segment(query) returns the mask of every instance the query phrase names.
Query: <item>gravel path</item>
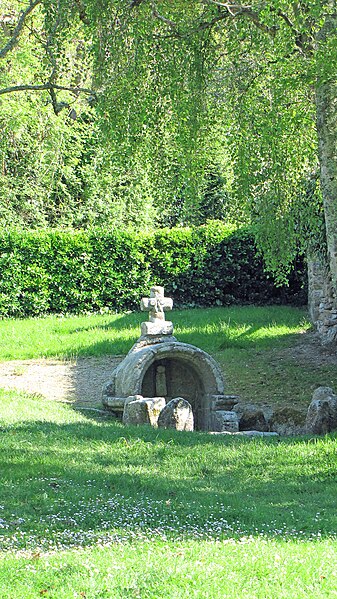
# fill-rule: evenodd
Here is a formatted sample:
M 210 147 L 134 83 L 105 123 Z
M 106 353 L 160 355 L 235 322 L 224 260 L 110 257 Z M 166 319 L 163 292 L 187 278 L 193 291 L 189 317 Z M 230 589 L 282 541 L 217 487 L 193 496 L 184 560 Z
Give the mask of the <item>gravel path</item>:
M 15 389 L 42 396 L 52 400 L 74 402 L 80 405 L 101 407 L 101 398 L 102 386 L 111 379 L 111 373 L 123 357 L 108 356 L 100 358 L 91 357 L 87 358 L 79 358 L 75 361 L 63 361 L 48 359 L 25 360 L 21 361 L 17 360 L 0 363 L 0 388 Z

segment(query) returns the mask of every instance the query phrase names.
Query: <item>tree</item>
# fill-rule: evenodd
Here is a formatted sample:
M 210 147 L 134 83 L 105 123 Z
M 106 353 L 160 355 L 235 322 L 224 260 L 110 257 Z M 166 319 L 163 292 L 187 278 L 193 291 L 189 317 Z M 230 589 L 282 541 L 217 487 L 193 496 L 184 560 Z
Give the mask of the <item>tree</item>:
M 183 0 L 155 2 L 148 0 L 135 0 L 127 6 L 120 2 L 109 2 L 103 20 L 99 19 L 100 47 L 96 66 L 106 82 L 110 73 L 117 73 L 114 82 L 119 90 L 118 79 L 121 73 L 124 80 L 130 81 L 128 73 L 140 64 L 146 76 L 135 72 L 138 91 L 152 74 L 151 84 L 146 86 L 146 94 L 138 96 L 142 99 L 141 108 L 132 113 L 138 124 L 150 121 L 163 96 L 169 109 L 177 114 L 178 129 L 184 130 L 185 118 L 187 125 L 184 141 L 186 155 L 191 156 L 201 145 L 199 135 L 203 130 L 209 138 L 215 128 L 210 120 L 215 113 L 210 106 L 210 83 L 214 78 L 220 60 L 225 61 L 227 77 L 232 63 L 248 64 L 251 81 L 249 85 L 260 93 L 252 104 L 247 103 L 245 96 L 249 90 L 244 90 L 240 120 L 226 117 L 223 124 L 225 130 L 236 122 L 239 134 L 234 140 L 234 164 L 242 168 L 240 157 L 246 144 L 248 111 L 255 110 L 261 121 L 257 136 L 250 136 L 259 148 L 256 156 L 261 162 L 261 168 L 240 178 L 250 192 L 256 184 L 257 173 L 267 192 L 249 194 L 255 201 L 249 203 L 250 213 L 258 228 L 260 244 L 272 268 L 288 265 L 298 241 L 312 252 L 321 241 L 319 221 L 320 209 L 318 192 L 305 193 L 310 173 L 312 180 L 318 160 L 325 227 L 327 255 L 327 277 L 331 282 L 329 296 L 325 302 L 321 333 L 330 341 L 337 341 L 337 84 L 337 9 L 335 0 L 298 1 L 291 3 L 280 0 L 268 2 L 253 1 L 249 5 L 228 3 L 215 0 L 202 0 L 192 3 Z M 116 48 L 123 49 L 123 61 L 118 60 Z M 96 0 L 91 0 L 92 12 L 97 7 Z M 298 222 L 308 218 L 312 226 Z M 267 111 L 269 119 L 262 119 L 263 110 Z M 311 205 L 311 210 L 306 209 L 304 197 Z M 230 79 L 237 82 L 237 69 Z M 156 124 L 163 117 L 155 114 Z M 279 244 L 282 229 L 284 244 Z M 296 142 L 296 126 L 300 134 Z M 282 260 L 269 259 L 278 255 Z M 317 134 L 318 146 L 313 134 Z
M 170 186 L 184 194 L 184 204 L 193 213 L 202 196 L 209 159 L 217 163 L 223 146 L 233 159 L 228 171 L 236 192 L 236 206 L 247 211 L 256 225 L 259 242 L 270 268 L 284 276 L 299 243 L 313 253 L 321 243 L 320 213 L 324 218 L 327 249 L 325 287 L 330 278 L 330 296 L 325 303 L 325 318 L 320 330 L 331 341 L 337 340 L 337 157 L 337 86 L 336 79 L 337 51 L 336 36 L 337 12 L 335 0 L 318 0 L 287 2 L 283 0 L 253 1 L 249 4 L 224 2 L 215 0 L 163 0 L 157 3 L 153 0 L 85 0 L 42 0 L 45 35 L 45 48 L 50 75 L 43 84 L 52 96 L 62 91 L 75 92 L 65 81 L 65 57 L 62 51 L 64 41 L 79 25 L 84 28 L 93 63 L 94 74 L 93 87 L 96 92 L 101 128 L 110 142 L 116 168 L 129 164 L 136 169 L 143 162 L 145 177 L 152 192 L 159 186 L 162 205 L 170 199 Z M 30 0 L 5 47 L 8 54 L 13 49 L 22 29 L 21 25 L 36 8 L 34 0 Z M 317 163 L 320 171 L 320 191 L 314 183 Z

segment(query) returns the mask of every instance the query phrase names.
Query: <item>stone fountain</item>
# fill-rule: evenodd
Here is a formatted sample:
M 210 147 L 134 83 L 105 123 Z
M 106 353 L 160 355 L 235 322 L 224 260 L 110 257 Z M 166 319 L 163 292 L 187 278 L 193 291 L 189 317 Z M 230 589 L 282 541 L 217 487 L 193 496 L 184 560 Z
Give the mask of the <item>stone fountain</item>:
M 238 425 L 235 414 L 226 410 L 227 398 L 224 394 L 224 383 L 222 373 L 218 364 L 211 356 L 199 348 L 189 344 L 180 342 L 173 336 L 173 323 L 165 320 L 165 312 L 173 308 L 173 300 L 165 297 L 163 287 L 153 286 L 148 297 L 141 300 L 141 310 L 149 312 L 149 321 L 141 323 L 141 336 L 112 374 L 112 380 L 103 388 L 103 403 L 106 408 L 126 423 L 130 422 L 129 413 L 132 404 L 138 415 L 132 423 L 143 423 L 137 420 L 139 414 L 147 414 L 143 421 L 157 426 L 159 414 L 168 402 L 177 398 L 189 403 L 193 412 L 194 428 L 198 430 L 212 431 L 227 430 L 238 431 Z

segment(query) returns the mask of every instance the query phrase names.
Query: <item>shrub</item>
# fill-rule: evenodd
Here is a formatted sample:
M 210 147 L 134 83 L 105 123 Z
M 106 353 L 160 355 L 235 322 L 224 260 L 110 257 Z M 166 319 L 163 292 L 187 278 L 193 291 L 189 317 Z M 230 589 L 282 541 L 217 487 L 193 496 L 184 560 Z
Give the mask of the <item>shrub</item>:
M 50 313 L 75 313 L 97 311 L 104 309 L 121 311 L 138 307 L 141 295 L 148 294 L 151 284 L 165 285 L 166 293 L 172 296 L 178 306 L 207 306 L 237 303 L 293 303 L 302 304 L 306 302 L 306 285 L 303 265 L 298 263 L 292 274 L 288 287 L 275 287 L 273 280 L 264 272 L 262 259 L 256 251 L 253 234 L 248 230 L 233 230 L 218 222 L 212 222 L 199 227 L 164 229 L 148 233 L 95 229 L 87 231 L 48 230 L 24 232 L 20 231 L 9 231 L 0 233 L 0 316 L 35 316 Z

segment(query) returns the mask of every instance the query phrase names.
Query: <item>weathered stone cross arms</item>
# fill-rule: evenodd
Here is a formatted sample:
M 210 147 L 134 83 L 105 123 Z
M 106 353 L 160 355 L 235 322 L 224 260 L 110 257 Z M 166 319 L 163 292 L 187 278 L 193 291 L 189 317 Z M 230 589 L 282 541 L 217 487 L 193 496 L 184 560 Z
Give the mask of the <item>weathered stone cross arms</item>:
M 141 329 L 142 335 L 172 335 L 173 331 L 173 323 L 165 320 L 165 310 L 172 310 L 173 304 L 173 300 L 170 298 L 165 298 L 164 293 L 164 288 L 160 286 L 155 286 L 150 289 L 150 298 L 142 298 L 141 303 L 141 311 L 149 311 L 149 322 L 145 322 L 141 324 Z

